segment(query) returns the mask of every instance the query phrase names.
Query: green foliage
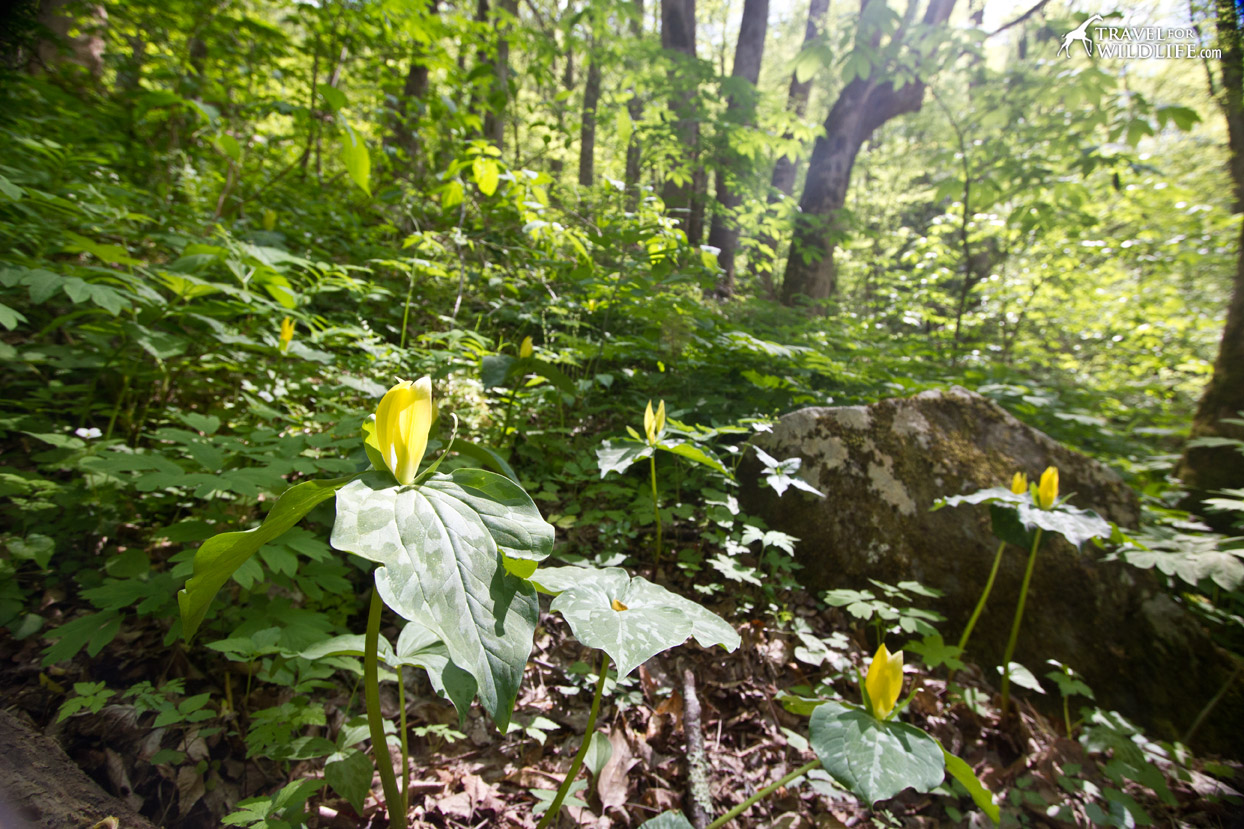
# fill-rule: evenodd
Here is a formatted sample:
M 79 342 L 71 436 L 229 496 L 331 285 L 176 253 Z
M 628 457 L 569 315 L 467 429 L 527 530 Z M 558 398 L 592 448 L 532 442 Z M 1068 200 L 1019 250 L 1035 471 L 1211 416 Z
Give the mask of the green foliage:
M 927 792 L 942 782 L 945 768 L 942 749 L 934 739 L 918 728 L 894 720 L 878 721 L 871 714 L 832 702 L 824 702 L 813 711 L 810 723 L 810 743 L 826 770 L 843 786 L 862 797 L 869 804 L 892 797 L 909 786 L 918 792 Z

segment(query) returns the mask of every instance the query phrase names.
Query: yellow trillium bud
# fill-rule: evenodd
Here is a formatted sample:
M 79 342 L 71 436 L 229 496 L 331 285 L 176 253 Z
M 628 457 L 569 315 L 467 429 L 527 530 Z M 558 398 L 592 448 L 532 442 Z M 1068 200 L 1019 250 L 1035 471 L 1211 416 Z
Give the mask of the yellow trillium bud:
M 1042 473 L 1038 487 L 1038 503 L 1041 508 L 1047 510 L 1052 508 L 1058 496 L 1059 486 L 1059 474 L 1056 467 L 1050 466 Z
M 649 399 L 644 416 L 644 428 L 647 439 L 650 444 L 655 444 L 657 438 L 663 429 L 665 424 L 666 417 L 664 400 L 660 401 L 659 406 L 655 415 Z
M 293 338 L 295 331 L 295 323 L 290 317 L 284 317 L 281 323 L 280 338 L 280 349 L 283 353 L 287 350 Z
M 387 392 L 379 403 L 376 413 L 376 439 L 385 463 L 401 485 L 408 485 L 413 482 L 424 454 L 433 417 L 430 377 L 426 376 L 413 382 L 401 380 Z
M 1029 488 L 1028 480 L 1025 473 L 1020 472 L 1016 472 L 1013 477 L 1011 488 L 1012 494 L 1021 495 L 1027 492 Z
M 872 712 L 877 719 L 884 720 L 894 708 L 902 688 L 903 651 L 890 654 L 883 642 L 877 652 L 866 675 L 865 684 Z
M 666 419 L 666 408 L 663 399 L 659 404 L 655 417 L 654 431 L 654 435 L 658 435 L 664 430 Z
M 527 336 L 522 340 L 519 351 L 519 357 L 523 359 L 531 357 L 533 353 L 533 342 L 531 337 Z

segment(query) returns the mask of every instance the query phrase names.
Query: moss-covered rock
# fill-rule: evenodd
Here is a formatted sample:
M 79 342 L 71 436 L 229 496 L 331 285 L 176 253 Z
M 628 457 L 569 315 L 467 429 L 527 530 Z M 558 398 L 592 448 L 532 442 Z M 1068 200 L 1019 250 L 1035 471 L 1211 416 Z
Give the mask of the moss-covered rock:
M 991 534 L 988 508 L 965 506 L 929 511 L 938 498 L 1008 484 L 1017 470 L 1035 480 L 1048 465 L 1059 467 L 1062 493 L 1073 493 L 1071 504 L 1093 510 L 1124 528 L 1135 526 L 1139 515 L 1137 495 L 1108 467 L 1067 448 L 975 393 L 958 388 L 879 402 L 868 407 L 808 408 L 787 415 L 754 442 L 775 458 L 801 457 L 803 479 L 827 495 L 824 500 L 792 489 L 780 498 L 759 479 L 760 464 L 750 452 L 741 469 L 743 507 L 775 528 L 797 537 L 802 580 L 808 588 L 867 587 L 868 577 L 891 583 L 911 579 L 946 592 L 933 608 L 948 617 L 941 629 L 947 640 L 957 640 L 986 581 L 999 541 Z M 1166 739 L 1179 735 L 1226 680 L 1229 664 L 1194 618 L 1166 592 L 1152 573 L 1101 560 L 1106 553 L 1090 544 L 1081 551 L 1060 540 L 1044 545 L 1036 567 L 1015 659 L 1041 675 L 1047 659 L 1058 659 L 1083 674 L 1103 707 L 1122 711 Z M 1027 551 L 1007 548 L 990 600 L 969 642 L 969 659 L 989 668 L 1001 662 L 1026 561 Z M 1219 704 L 1214 719 L 1199 731 L 1201 746 L 1227 754 L 1238 753 L 1238 735 L 1244 733 L 1244 698 L 1237 686 Z

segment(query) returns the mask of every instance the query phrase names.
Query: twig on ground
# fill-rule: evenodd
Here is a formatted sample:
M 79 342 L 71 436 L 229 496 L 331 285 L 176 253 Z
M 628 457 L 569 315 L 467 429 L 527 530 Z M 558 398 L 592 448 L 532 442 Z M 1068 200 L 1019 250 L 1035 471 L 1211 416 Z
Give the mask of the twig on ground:
M 683 674 L 684 684 L 684 700 L 683 721 L 686 738 L 689 785 L 688 810 L 690 821 L 696 829 L 704 829 L 708 824 L 712 806 L 712 801 L 707 779 L 708 770 L 701 724 L 701 710 L 697 694 L 694 674 L 691 669 L 685 669 Z

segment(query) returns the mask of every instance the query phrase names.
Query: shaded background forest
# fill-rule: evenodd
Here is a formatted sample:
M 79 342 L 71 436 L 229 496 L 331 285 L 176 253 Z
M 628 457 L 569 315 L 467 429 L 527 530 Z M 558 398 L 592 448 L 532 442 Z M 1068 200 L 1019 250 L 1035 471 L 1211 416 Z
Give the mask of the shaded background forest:
M 560 557 L 606 564 L 648 559 L 654 497 L 617 476 L 602 478 L 595 454 L 602 439 L 637 424 L 646 400 L 667 400 L 672 418 L 729 459 L 746 436 L 798 406 L 866 403 L 960 383 L 1118 471 L 1141 496 L 1153 566 L 1238 655 L 1243 567 L 1228 536 L 1244 495 L 1236 441 L 1244 438 L 1244 294 L 1237 214 L 1244 192 L 1244 105 L 1237 11 L 1232 3 L 1088 8 L 1049 0 L 1004 8 L 973 0 L 785 4 L 763 0 L 379 2 L 43 2 L 9 3 L 0 33 L 0 359 L 1 535 L 0 614 L 10 694 L 46 725 L 71 700 L 137 699 L 188 735 L 204 710 L 233 724 L 214 737 L 264 761 L 268 786 L 315 753 L 295 744 L 301 728 L 325 723 L 313 693 L 332 686 L 335 667 L 293 657 L 326 635 L 358 629 L 365 572 L 332 554 L 321 532 L 298 528 L 245 564 L 196 646 L 179 645 L 176 597 L 199 541 L 252 519 L 291 482 L 349 474 L 365 463 L 358 426 L 393 379 L 432 375 L 440 408 L 459 417 L 462 443 L 478 461 L 513 471 L 557 530 Z M 783 628 L 803 596 L 789 554 L 722 518 L 734 483 L 682 466 L 660 484 L 674 579 L 736 614 Z M 171 742 L 153 756 L 138 801 L 202 826 L 265 787 Z M 1181 27 L 1204 59 L 1119 59 L 1061 50 L 1063 36 L 1096 12 L 1104 25 Z M 545 369 L 518 379 L 505 370 L 527 336 Z

